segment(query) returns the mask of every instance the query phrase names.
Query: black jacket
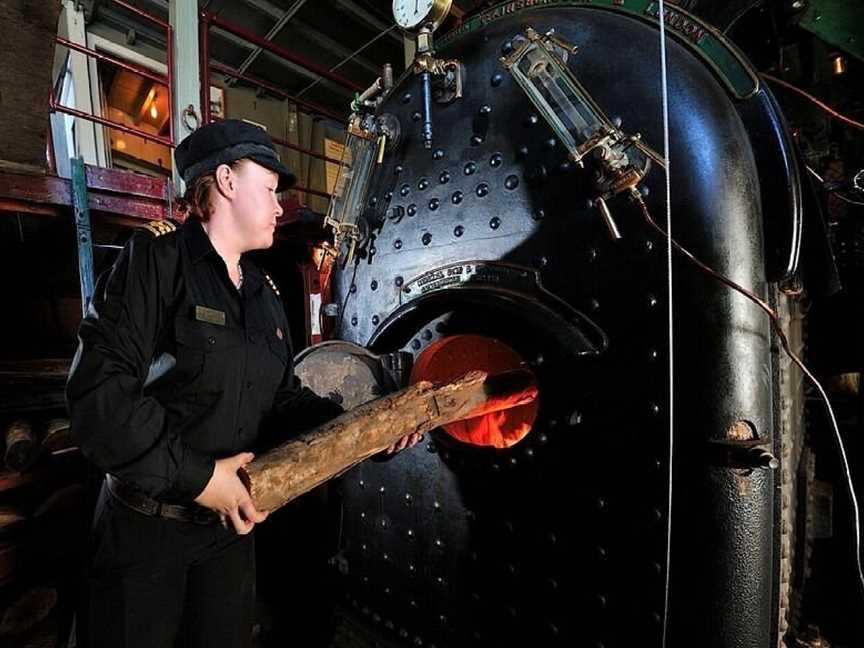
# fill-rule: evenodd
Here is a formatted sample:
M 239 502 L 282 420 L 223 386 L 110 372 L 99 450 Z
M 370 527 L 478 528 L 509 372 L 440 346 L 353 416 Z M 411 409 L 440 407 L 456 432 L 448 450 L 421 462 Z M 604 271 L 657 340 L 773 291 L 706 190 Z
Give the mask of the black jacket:
M 165 221 L 136 230 L 111 269 L 100 275 L 88 312 L 79 329 L 79 343 L 66 388 L 72 433 L 84 455 L 98 467 L 141 489 L 144 493 L 168 502 L 190 502 L 203 490 L 212 475 L 215 459 L 272 445 L 301 430 L 323 422 L 341 413 L 341 407 L 301 386 L 294 373 L 287 319 L 275 284 L 248 259 L 241 259 L 244 280 L 240 292 L 232 284 L 224 262 L 212 246 L 199 220 L 191 218 L 178 228 Z

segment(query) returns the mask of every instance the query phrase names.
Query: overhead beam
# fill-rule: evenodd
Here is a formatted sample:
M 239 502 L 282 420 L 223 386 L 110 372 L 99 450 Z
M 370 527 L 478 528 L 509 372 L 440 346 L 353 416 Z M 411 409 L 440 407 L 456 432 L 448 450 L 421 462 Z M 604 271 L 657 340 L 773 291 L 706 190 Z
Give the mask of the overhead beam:
M 277 20 L 264 37 L 264 40 L 272 41 L 279 33 L 306 3 L 306 0 L 297 0 L 287 11 L 283 11 L 278 17 L 271 13 L 270 15 Z M 244 74 L 260 55 L 264 50 L 257 46 L 248 57 L 242 62 L 237 70 L 240 74 Z M 268 2 L 266 4 L 273 9 L 277 9 Z M 253 0 L 244 0 L 251 5 Z
M 301 66 L 276 56 L 270 57 L 281 66 L 297 75 L 313 80 L 321 80 L 322 85 L 335 92 L 343 96 L 349 97 L 354 96 L 352 92 L 346 88 L 321 77 L 313 72 Z M 250 50 L 254 49 L 255 46 L 241 38 L 220 28 L 214 26 L 211 31 L 232 43 Z
M 361 21 L 376 30 L 382 33 L 393 25 L 381 20 L 356 3 L 351 0 L 335 0 L 336 4 L 341 7 L 347 12 L 353 15 Z M 388 33 L 387 37 L 397 43 L 401 49 L 402 43 L 402 38 L 395 30 Z
M 336 41 L 325 34 L 315 29 L 304 22 L 295 19 L 294 24 L 302 33 L 303 37 L 308 39 L 342 58 L 351 57 L 353 53 L 351 49 Z M 367 58 L 358 56 L 354 56 L 351 61 L 376 76 L 381 73 L 381 66 L 377 65 Z
M 218 27 L 224 32 L 229 32 L 243 40 L 249 43 L 249 47 L 258 46 L 284 60 L 295 64 L 300 67 L 304 68 L 307 72 L 344 87 L 352 92 L 359 92 L 364 89 L 361 85 L 347 78 L 340 74 L 327 69 L 323 66 L 296 52 L 275 43 L 267 41 L 260 36 L 241 26 L 226 20 L 214 14 L 207 14 L 207 18 L 213 27 Z

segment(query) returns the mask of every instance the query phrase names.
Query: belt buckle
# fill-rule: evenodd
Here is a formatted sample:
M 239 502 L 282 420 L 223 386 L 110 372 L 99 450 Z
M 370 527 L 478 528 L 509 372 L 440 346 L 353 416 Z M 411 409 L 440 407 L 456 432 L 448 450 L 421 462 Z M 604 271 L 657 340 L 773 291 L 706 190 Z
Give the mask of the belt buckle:
M 197 524 L 204 525 L 213 523 L 215 520 L 211 511 L 205 507 L 199 506 L 194 507 L 191 512 L 192 521 Z

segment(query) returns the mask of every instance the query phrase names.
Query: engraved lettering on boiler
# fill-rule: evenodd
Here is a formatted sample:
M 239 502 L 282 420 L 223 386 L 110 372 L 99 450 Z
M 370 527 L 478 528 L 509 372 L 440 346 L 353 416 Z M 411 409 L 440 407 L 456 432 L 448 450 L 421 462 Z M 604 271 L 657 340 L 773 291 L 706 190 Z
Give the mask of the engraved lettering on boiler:
M 533 273 L 524 269 L 504 265 L 487 263 L 473 263 L 469 264 L 456 264 L 432 270 L 405 284 L 402 294 L 415 298 L 434 291 L 449 287 L 463 286 L 468 284 L 472 287 L 504 286 L 529 291 L 534 288 Z

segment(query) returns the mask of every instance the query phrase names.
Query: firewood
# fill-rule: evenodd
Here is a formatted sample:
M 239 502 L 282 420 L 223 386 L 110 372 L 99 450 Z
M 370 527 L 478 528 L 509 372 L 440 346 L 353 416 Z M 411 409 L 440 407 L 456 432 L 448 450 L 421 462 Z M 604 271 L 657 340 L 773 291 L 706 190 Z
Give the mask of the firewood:
M 23 471 L 30 463 L 34 457 L 37 446 L 31 423 L 25 419 L 18 419 L 8 428 L 5 435 L 6 449 L 4 459 L 6 466 L 10 469 L 17 471 Z
M 526 369 L 488 376 L 483 372 L 475 371 L 449 383 L 438 385 L 422 381 L 402 390 L 364 404 L 313 430 L 288 442 L 257 458 L 239 472 L 257 509 L 272 511 L 373 455 L 377 454 L 409 433 L 426 433 L 445 424 L 471 417 L 490 410 L 489 403 L 506 396 L 512 405 L 524 404 L 537 398 L 533 375 Z M 515 394 L 522 394 L 519 398 L 511 398 Z

